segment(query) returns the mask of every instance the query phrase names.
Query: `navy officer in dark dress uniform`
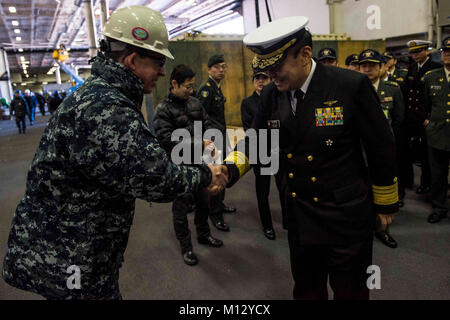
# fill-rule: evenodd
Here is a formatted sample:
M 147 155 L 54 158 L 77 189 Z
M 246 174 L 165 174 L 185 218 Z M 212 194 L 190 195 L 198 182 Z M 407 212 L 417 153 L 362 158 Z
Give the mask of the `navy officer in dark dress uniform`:
M 258 165 L 253 167 L 255 178 L 255 185 L 258 205 L 258 209 L 264 234 L 269 240 L 275 240 L 276 236 L 273 226 L 269 201 L 269 197 L 271 180 L 271 175 L 267 175 L 261 174 L 261 169 Z M 255 90 L 252 95 L 244 99 L 241 104 L 241 116 L 244 130 L 246 130 L 253 127 L 253 122 L 258 111 L 258 106 L 260 102 L 260 95 L 263 88 L 271 81 L 269 76 L 264 72 L 259 72 L 255 70 L 252 77 Z M 277 186 L 279 185 L 279 181 L 277 178 Z M 282 196 L 280 193 L 280 200 L 282 200 Z
M 293 293 L 295 299 L 327 299 L 327 280 L 329 276 L 335 299 L 369 299 L 368 279 L 372 258 L 373 232 L 377 213 L 383 224 L 390 225 L 398 208 L 398 193 L 395 163 L 395 145 L 394 138 L 375 91 L 368 77 L 353 71 L 317 63 L 312 58 L 312 36 L 305 28 L 309 18 L 296 16 L 279 19 L 264 25 L 249 33 L 244 39 L 244 44 L 256 54 L 252 67 L 267 72 L 274 81 L 262 90 L 260 108 L 255 121 L 255 128 L 262 129 L 279 130 L 279 157 L 286 160 L 281 173 L 285 176 L 288 234 L 292 272 L 295 283 Z M 250 169 L 249 156 L 255 146 L 249 143 L 250 139 L 246 136 L 227 157 L 225 162 L 230 187 Z M 367 154 L 368 168 L 364 161 L 362 146 Z

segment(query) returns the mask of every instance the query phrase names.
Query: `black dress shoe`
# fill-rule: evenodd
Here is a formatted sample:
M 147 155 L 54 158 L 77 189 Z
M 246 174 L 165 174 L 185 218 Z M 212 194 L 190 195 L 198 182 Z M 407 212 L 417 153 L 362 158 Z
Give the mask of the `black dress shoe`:
M 183 254 L 183 259 L 186 264 L 192 266 L 197 264 L 198 263 L 198 259 L 195 254 L 191 251 L 189 251 Z
M 208 245 L 212 247 L 220 247 L 224 244 L 223 243 L 222 241 L 211 236 L 207 236 L 209 237 L 200 238 L 196 239 L 198 240 L 198 243 Z
M 217 229 L 221 231 L 228 232 L 230 229 L 228 225 L 224 222 L 217 222 L 215 223 L 214 224 L 214 225 Z
M 396 248 L 398 244 L 397 243 L 387 232 L 383 231 L 378 231 L 380 232 L 375 232 L 375 235 L 382 243 L 391 248 Z
M 276 238 L 275 231 L 272 229 L 264 229 L 264 233 L 265 237 L 269 239 L 270 240 L 275 240 Z
M 438 213 L 434 212 L 429 215 L 427 220 L 428 220 L 429 223 L 436 223 L 438 222 L 442 219 L 448 216 L 447 215 L 446 213 Z
M 223 211 L 223 213 L 235 213 L 237 209 L 235 207 L 229 206 L 224 206 Z
M 429 192 L 430 192 L 431 188 L 429 187 L 423 186 L 419 186 L 417 190 L 416 189 L 416 194 L 425 194 Z

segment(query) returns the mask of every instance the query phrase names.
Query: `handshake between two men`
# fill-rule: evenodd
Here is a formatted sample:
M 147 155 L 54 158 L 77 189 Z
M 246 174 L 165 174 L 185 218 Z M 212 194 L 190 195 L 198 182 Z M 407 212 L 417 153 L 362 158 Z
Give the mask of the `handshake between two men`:
M 213 196 L 218 195 L 221 191 L 225 189 L 227 184 L 228 184 L 228 180 L 229 176 L 228 169 L 225 165 L 221 164 L 217 164 L 209 163 L 208 166 L 210 168 L 212 175 L 211 183 L 205 190 L 208 194 Z M 209 140 L 204 140 L 204 148 L 209 151 L 212 159 L 216 159 L 221 155 L 219 155 L 215 146 L 213 142 Z

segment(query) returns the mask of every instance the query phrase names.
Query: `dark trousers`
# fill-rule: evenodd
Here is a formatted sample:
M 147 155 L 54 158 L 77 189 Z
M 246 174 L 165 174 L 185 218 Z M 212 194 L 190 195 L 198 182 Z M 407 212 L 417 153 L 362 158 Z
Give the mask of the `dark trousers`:
M 306 245 L 300 244 L 298 232 L 289 230 L 288 234 L 288 238 L 290 250 L 291 268 L 295 284 L 294 285 L 293 295 L 296 300 L 328 300 L 327 283 L 328 276 L 334 295 L 334 300 L 368 300 L 369 296 L 367 267 L 372 264 L 372 251 L 373 239 L 371 234 L 365 241 L 356 242 L 348 245 Z
M 432 203 L 433 211 L 437 213 L 447 213 L 448 211 L 447 201 L 448 185 L 448 174 L 449 168 L 450 151 L 441 150 L 430 147 L 429 149 L 430 165 L 431 173 L 432 177 L 431 190 Z
M 410 162 L 408 159 L 408 144 L 407 138 L 403 128 L 399 128 L 396 132 L 395 138 L 396 140 L 397 169 L 398 171 L 398 187 L 399 199 L 403 200 L 405 196 L 405 190 L 406 186 L 412 186 L 414 183 L 414 175 L 412 165 L 412 161 L 409 168 L 406 164 Z
M 187 216 L 188 212 L 188 207 L 194 200 L 195 206 L 195 214 L 194 221 L 197 233 L 197 238 L 207 237 L 210 235 L 210 231 L 208 223 L 208 216 L 209 210 L 208 201 L 198 195 L 192 195 L 188 194 L 178 198 L 173 201 L 172 214 L 173 212 L 173 222 L 176 236 L 180 243 L 182 254 L 192 250 L 191 234 L 189 229 Z
M 405 158 L 402 170 L 406 175 L 405 177 L 400 177 L 400 180 L 404 179 L 405 183 L 407 184 L 414 181 L 413 164 L 415 157 L 421 166 L 420 185 L 424 187 L 431 187 L 431 176 L 429 159 L 428 152 L 428 147 L 426 135 L 424 129 L 420 127 L 420 130 L 414 130 L 414 132 L 408 132 L 407 154 Z M 413 141 L 419 141 L 420 139 L 420 143 L 410 143 Z
M 261 175 L 260 168 L 258 167 L 254 167 L 255 181 L 256 193 L 257 197 L 258 207 L 260 218 L 263 229 L 273 229 L 271 213 L 269 201 L 269 197 L 271 180 L 271 175 Z
M 19 117 L 16 116 L 16 124 L 19 130 L 19 133 L 23 132 L 24 134 L 26 130 L 25 116 Z
M 282 222 L 283 228 L 287 230 L 288 229 L 287 224 L 287 212 L 286 201 L 287 187 L 287 183 L 282 180 L 286 177 L 284 177 L 282 171 L 279 171 L 275 176 L 275 180 L 276 184 L 279 194 L 280 202 L 282 213 Z
M 39 107 L 40 111 L 43 117 L 44 115 L 45 117 L 45 104 L 40 104 Z
M 223 215 L 224 206 L 223 202 L 225 197 L 225 188 L 223 191 L 216 196 L 211 196 L 210 199 L 210 217 L 211 221 L 215 224 L 218 222 L 224 222 Z

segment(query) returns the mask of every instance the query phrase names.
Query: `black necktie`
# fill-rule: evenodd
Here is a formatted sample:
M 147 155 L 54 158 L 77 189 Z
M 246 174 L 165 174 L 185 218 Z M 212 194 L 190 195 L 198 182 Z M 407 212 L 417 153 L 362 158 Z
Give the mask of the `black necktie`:
M 292 112 L 295 117 L 295 115 L 297 110 L 303 105 L 303 101 L 304 93 L 301 89 L 297 89 L 294 93 L 294 97 L 297 99 L 297 103 L 296 104 L 295 111 L 293 108 Z

